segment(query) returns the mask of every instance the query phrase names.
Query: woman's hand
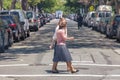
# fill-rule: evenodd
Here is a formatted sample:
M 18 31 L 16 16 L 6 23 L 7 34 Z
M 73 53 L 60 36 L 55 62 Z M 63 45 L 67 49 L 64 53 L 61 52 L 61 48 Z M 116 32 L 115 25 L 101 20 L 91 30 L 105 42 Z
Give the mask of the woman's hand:
M 74 40 L 74 37 L 70 37 L 71 39 L 69 40 Z
M 49 49 L 52 49 L 54 47 L 51 45 L 50 44 Z
M 74 37 L 68 37 L 68 40 L 74 40 Z

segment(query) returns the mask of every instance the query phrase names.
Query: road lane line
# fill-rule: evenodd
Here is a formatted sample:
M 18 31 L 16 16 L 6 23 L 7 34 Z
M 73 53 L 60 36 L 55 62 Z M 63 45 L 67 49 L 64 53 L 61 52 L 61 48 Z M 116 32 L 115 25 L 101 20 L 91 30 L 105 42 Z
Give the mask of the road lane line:
M 119 77 L 120 79 L 120 75 L 113 75 L 115 74 L 107 75 L 101 75 L 87 74 L 35 74 L 31 75 L 33 74 L 29 75 L 17 75 L 12 74 L 8 75 L 0 75 L 0 77 L 53 77 L 51 76 L 56 77 L 70 77 L 68 76 L 73 77 Z

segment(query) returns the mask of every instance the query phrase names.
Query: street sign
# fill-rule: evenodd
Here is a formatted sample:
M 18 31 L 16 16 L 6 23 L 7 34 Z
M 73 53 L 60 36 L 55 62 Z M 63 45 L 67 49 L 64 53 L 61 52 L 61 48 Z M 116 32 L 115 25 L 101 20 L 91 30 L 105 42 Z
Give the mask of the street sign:
M 89 7 L 89 11 L 95 11 L 95 7 L 92 5 Z

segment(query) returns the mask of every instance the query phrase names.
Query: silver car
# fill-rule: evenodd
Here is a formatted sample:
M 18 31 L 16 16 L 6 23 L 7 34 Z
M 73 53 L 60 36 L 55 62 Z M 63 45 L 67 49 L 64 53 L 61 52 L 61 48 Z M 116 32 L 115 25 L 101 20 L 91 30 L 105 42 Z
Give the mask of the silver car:
M 26 15 L 29 22 L 29 29 L 31 30 L 38 31 L 39 27 L 38 23 L 38 19 L 36 13 L 33 11 L 26 11 Z
M 17 15 L 21 23 L 21 25 L 23 25 L 24 32 L 26 37 L 29 37 L 30 36 L 29 23 L 24 11 L 22 10 L 16 9 L 12 9 L 14 10 L 10 10 L 10 14 L 12 14 Z

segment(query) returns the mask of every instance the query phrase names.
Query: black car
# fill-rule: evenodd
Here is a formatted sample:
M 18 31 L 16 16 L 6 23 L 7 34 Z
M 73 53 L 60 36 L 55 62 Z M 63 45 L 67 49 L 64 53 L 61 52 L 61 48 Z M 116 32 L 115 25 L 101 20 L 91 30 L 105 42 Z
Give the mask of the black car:
M 0 53 L 6 51 L 4 50 L 13 44 L 13 39 L 12 32 L 8 25 L 6 20 L 2 20 L 0 17 Z
M 15 42 L 21 41 L 20 40 L 20 38 L 25 36 L 24 35 L 23 32 L 24 34 L 23 30 L 23 26 L 22 28 L 20 24 L 18 21 L 17 17 L 12 15 L 3 15 L 1 16 L 0 17 L 0 18 L 7 21 L 9 25 L 9 26 L 12 30 L 14 41 Z

